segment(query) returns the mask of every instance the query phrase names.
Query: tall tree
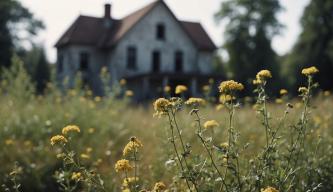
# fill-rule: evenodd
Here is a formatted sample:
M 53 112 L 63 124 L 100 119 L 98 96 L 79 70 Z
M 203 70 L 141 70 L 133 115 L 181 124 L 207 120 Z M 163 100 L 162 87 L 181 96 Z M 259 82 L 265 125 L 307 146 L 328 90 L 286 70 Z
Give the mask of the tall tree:
M 271 42 L 273 37 L 278 34 L 283 26 L 278 22 L 277 15 L 282 9 L 282 8 L 278 0 L 228 0 L 222 2 L 220 10 L 215 16 L 218 21 L 226 21 L 225 42 L 224 46 L 229 55 L 228 67 L 233 75 L 233 78 L 246 84 L 250 87 L 252 80 L 260 69 L 268 69 L 272 71 L 275 82 L 279 79 L 279 68 L 277 62 L 277 56 L 271 46 Z M 270 86 L 275 88 L 278 86 Z
M 22 6 L 22 4 L 16 0 L 1 0 L 0 3 L 0 63 L 0 67 L 8 67 L 11 62 L 11 58 L 14 52 L 18 49 L 20 45 L 20 41 L 24 39 L 25 40 L 30 39 L 30 37 L 36 35 L 39 29 L 41 29 L 44 27 L 42 22 L 34 18 L 33 14 L 26 8 Z
M 314 65 L 320 70 L 320 74 L 316 77 L 322 89 L 333 89 L 333 0 L 312 0 L 305 9 L 301 20 L 301 24 L 303 29 L 291 53 L 287 56 L 283 73 L 286 77 L 291 82 L 292 88 L 297 88 L 304 80 L 300 73 L 302 68 Z

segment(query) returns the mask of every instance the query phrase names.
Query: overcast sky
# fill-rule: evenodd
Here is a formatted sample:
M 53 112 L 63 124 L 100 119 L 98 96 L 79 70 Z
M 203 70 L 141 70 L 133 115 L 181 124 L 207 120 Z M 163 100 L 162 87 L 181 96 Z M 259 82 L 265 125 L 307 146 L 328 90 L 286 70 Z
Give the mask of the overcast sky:
M 112 2 L 112 14 L 114 18 L 121 18 L 141 7 L 153 1 L 154 0 L 69 0 L 20 0 L 24 6 L 28 7 L 33 12 L 37 18 L 41 19 L 45 23 L 46 29 L 40 35 L 38 39 L 44 45 L 47 50 L 47 54 L 48 58 L 51 62 L 55 62 L 56 58 L 56 51 L 54 47 L 55 42 L 57 41 L 64 32 L 80 14 L 100 17 L 103 15 L 104 3 L 108 2 Z M 214 20 L 213 15 L 219 8 L 222 0 L 165 0 L 168 5 L 178 18 L 182 20 L 196 21 L 200 22 L 217 45 L 222 45 L 223 41 L 223 33 L 224 29 L 222 25 L 217 25 Z M 286 10 L 278 16 L 280 20 L 286 27 L 282 35 L 276 37 L 273 41 L 273 47 L 280 55 L 288 52 L 297 39 L 297 37 L 300 32 L 299 20 L 305 7 L 309 2 L 311 0 L 280 0 L 282 5 Z

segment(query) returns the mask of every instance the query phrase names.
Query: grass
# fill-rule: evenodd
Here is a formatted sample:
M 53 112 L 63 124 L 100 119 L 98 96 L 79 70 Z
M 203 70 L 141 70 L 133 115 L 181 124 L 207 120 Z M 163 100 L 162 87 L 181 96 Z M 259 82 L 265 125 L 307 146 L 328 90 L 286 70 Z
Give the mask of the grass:
M 175 121 L 163 115 L 159 118 L 152 115 L 156 112 L 152 106 L 133 106 L 128 102 L 129 98 L 117 99 L 113 97 L 95 98 L 88 92 L 78 89 L 70 90 L 65 94 L 59 91 L 53 84 L 49 84 L 45 94 L 37 97 L 22 67 L 15 68 L 8 72 L 1 84 L 0 107 L 0 140 L 2 148 L 0 152 L 0 181 L 3 190 L 16 191 L 118 191 L 125 190 L 138 191 L 144 189 L 152 190 L 157 182 L 162 181 L 169 191 L 231 191 L 274 191 L 270 186 L 281 191 L 333 191 L 333 184 L 333 157 L 332 152 L 333 126 L 333 99 L 327 92 L 312 98 L 305 113 L 301 98 L 290 100 L 284 96 L 284 103 L 277 104 L 264 96 L 255 108 L 252 103 L 240 100 L 240 106 L 235 102 L 227 101 L 222 109 L 217 110 L 215 103 L 208 103 L 203 107 L 196 106 L 188 107 L 179 100 L 180 111 L 174 105 L 163 112 L 174 113 L 181 136 L 177 133 Z M 114 166 L 117 161 L 127 157 L 132 166 L 136 165 L 139 180 L 122 187 L 124 178 L 134 175 L 133 170 L 126 174 L 115 171 Z M 70 141 L 64 145 L 50 145 L 50 137 L 61 133 L 62 128 L 71 124 L 79 126 L 80 132 L 66 136 Z M 135 160 L 132 155 L 123 157 L 123 149 L 131 136 L 136 136 L 143 144 L 142 148 L 134 147 Z M 206 120 L 216 120 L 219 125 L 212 129 L 199 131 L 197 118 L 194 113 L 198 113 L 201 122 L 200 127 Z M 266 119 L 269 123 L 270 131 L 268 137 L 273 139 L 272 145 L 267 145 L 265 130 L 267 128 Z M 188 153 L 177 158 L 172 141 L 180 154 L 184 152 Z M 226 149 L 221 148 L 220 144 L 227 142 L 230 146 Z M 230 127 L 230 111 L 234 111 L 231 129 Z M 154 191 L 164 191 L 163 187 L 155 187 Z M 265 101 L 265 108 L 258 109 L 258 105 L 262 105 Z M 73 173 L 83 173 L 72 179 Z M 305 137 L 295 144 L 297 137 Z M 170 124 L 174 131 L 174 137 L 170 131 Z M 272 134 L 279 127 L 277 135 Z M 217 169 L 222 173 L 222 177 L 218 174 Z M 180 139 L 184 142 L 184 151 Z M 287 102 L 294 106 L 286 106 Z M 216 170 L 211 161 L 215 162 Z M 306 113 L 306 119 L 301 117 Z M 211 158 L 206 152 L 211 152 Z M 63 157 L 56 156 L 63 153 Z

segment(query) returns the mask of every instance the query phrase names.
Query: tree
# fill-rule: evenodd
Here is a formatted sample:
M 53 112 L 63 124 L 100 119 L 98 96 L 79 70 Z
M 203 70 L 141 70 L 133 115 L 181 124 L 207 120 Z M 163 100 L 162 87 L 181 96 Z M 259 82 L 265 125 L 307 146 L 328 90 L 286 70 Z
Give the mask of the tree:
M 303 29 L 291 53 L 286 57 L 284 70 L 283 73 L 286 79 L 291 83 L 291 87 L 295 89 L 305 81 L 300 72 L 302 68 L 314 65 L 319 69 L 320 73 L 316 78 L 323 90 L 333 89 L 333 13 L 333 0 L 312 0 L 305 9 L 301 20 L 301 24 Z
M 235 80 L 245 83 L 248 90 L 257 72 L 263 69 L 269 69 L 272 73 L 274 78 L 272 82 L 276 82 L 275 85 L 279 80 L 279 67 L 277 61 L 277 56 L 271 46 L 271 41 L 274 36 L 278 34 L 283 26 L 278 22 L 277 15 L 282 9 L 282 8 L 278 0 L 228 0 L 221 3 L 221 9 L 215 16 L 218 21 L 223 20 L 227 22 L 225 34 L 226 40 L 224 46 L 229 56 L 228 67 Z M 271 86 L 276 90 L 278 86 Z
M 12 54 L 17 51 L 16 50 L 20 48 L 20 41 L 24 39 L 32 39 L 29 37 L 36 35 L 38 31 L 44 27 L 42 22 L 34 18 L 33 14 L 26 8 L 22 6 L 22 4 L 16 0 L 1 0 L 0 3 L 0 63 L 0 67 L 6 67 L 10 66 Z M 25 38 L 22 34 L 26 35 Z

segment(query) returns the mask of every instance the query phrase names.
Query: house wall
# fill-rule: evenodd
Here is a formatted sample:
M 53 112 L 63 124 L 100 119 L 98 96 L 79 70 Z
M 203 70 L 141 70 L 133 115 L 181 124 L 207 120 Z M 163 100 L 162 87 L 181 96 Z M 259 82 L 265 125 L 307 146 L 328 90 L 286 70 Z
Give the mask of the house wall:
M 163 4 L 159 4 L 152 10 L 131 29 L 117 45 L 111 54 L 110 59 L 111 70 L 114 74 L 111 75 L 114 77 L 124 77 L 139 74 L 148 73 L 152 71 L 152 52 L 157 49 L 161 54 L 161 72 L 174 72 L 174 53 L 178 50 L 182 50 L 184 57 L 184 64 L 183 66 L 184 72 L 196 72 L 201 68 L 205 71 L 204 67 L 199 68 L 198 63 L 199 55 L 197 49 L 180 25 L 166 8 Z M 137 70 L 130 70 L 126 69 L 127 50 L 128 46 L 135 46 L 137 49 L 137 63 L 138 67 Z M 156 39 L 156 27 L 158 23 L 163 23 L 165 27 L 165 32 L 166 38 L 164 41 Z M 203 56 L 201 60 L 204 61 L 207 56 Z
M 198 65 L 199 71 L 203 74 L 208 74 L 212 73 L 213 69 L 213 53 L 211 52 L 204 51 L 200 51 L 198 55 Z
M 95 48 L 90 46 L 76 45 L 72 45 L 64 47 L 57 49 L 58 59 L 61 54 L 63 57 L 63 69 L 61 73 L 57 72 L 58 82 L 63 83 L 68 78 L 68 85 L 62 85 L 67 87 L 65 88 L 75 87 L 75 77 L 77 72 L 79 72 L 80 64 L 80 53 L 85 52 L 89 54 L 89 60 L 88 73 L 82 75 L 87 75 L 89 78 L 89 83 L 92 87 L 93 91 L 98 94 L 102 94 L 101 91 L 101 82 L 99 77 L 100 71 L 102 66 L 106 65 L 106 54 L 100 51 Z M 59 63 L 56 64 L 59 65 Z

